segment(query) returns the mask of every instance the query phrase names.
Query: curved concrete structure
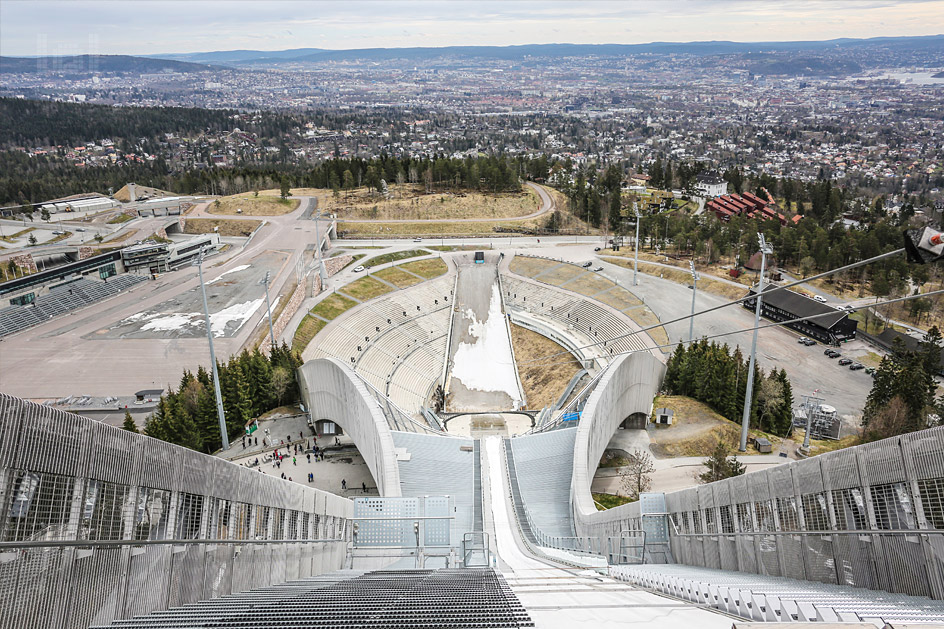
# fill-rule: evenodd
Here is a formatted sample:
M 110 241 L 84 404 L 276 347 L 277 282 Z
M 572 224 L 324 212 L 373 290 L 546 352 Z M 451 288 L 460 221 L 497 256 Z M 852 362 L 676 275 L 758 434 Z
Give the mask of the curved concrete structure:
M 331 358 L 323 358 L 307 362 L 298 369 L 301 393 L 313 421 L 328 419 L 339 424 L 353 440 L 373 476 L 381 496 L 392 497 L 401 496 L 399 473 L 393 438 L 387 420 L 378 403 L 362 380 L 348 367 L 338 360 Z
M 590 492 L 591 483 L 603 452 L 620 423 L 634 413 L 651 414 L 653 400 L 659 389 L 665 372 L 665 365 L 649 352 L 640 352 L 621 356 L 612 362 L 591 394 L 581 416 L 576 436 L 571 493 L 571 499 L 577 536 L 600 535 L 607 523 L 628 518 L 627 508 L 638 508 L 638 502 L 605 511 L 597 511 Z

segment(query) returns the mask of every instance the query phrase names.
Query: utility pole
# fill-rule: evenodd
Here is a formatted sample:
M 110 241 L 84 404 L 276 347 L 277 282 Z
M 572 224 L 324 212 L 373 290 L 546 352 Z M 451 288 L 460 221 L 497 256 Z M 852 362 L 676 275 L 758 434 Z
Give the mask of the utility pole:
M 203 301 L 205 316 L 205 321 L 209 345 L 212 369 L 212 376 L 214 385 L 221 436 L 222 445 L 222 449 L 225 450 L 229 448 L 229 443 L 218 373 L 217 364 L 215 357 L 212 332 L 205 286 L 202 273 L 202 263 L 204 258 L 205 250 L 201 249 L 194 262 L 193 265 L 197 266 Z
M 270 279 L 270 272 L 267 270 L 265 276 L 262 281 L 265 287 L 265 291 L 270 337 L 270 354 L 276 348 L 274 336 L 273 326 L 269 296 L 269 291 L 268 291 Z
M 693 281 L 692 289 L 693 289 L 692 305 L 690 322 L 689 339 L 689 343 L 691 344 L 693 340 L 693 325 L 695 313 L 695 308 L 697 288 L 697 282 L 700 278 L 699 274 L 695 271 L 694 263 L 690 261 L 690 270 Z
M 639 233 L 639 229 L 641 217 L 636 202 L 634 202 L 633 210 L 636 218 L 635 253 L 634 260 L 634 280 L 633 285 L 638 286 L 638 255 Z
M 764 290 L 764 276 L 766 261 L 766 256 L 772 254 L 772 248 L 767 244 L 763 233 L 757 233 L 762 257 L 760 272 L 755 301 L 755 316 L 751 349 L 742 421 L 739 451 L 746 452 L 748 432 L 750 417 L 756 355 L 756 350 L 759 322 L 762 304 L 762 294 Z

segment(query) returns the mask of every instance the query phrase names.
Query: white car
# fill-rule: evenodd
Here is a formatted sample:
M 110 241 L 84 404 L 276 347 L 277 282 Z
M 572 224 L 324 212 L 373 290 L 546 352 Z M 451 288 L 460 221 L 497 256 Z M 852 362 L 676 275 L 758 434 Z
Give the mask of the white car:
M 820 295 L 814 295 L 813 298 L 816 301 L 822 303 L 827 303 L 827 299 L 824 297 Z
M 365 267 L 362 265 L 358 265 L 353 269 L 355 273 L 356 272 L 361 272 L 365 270 Z

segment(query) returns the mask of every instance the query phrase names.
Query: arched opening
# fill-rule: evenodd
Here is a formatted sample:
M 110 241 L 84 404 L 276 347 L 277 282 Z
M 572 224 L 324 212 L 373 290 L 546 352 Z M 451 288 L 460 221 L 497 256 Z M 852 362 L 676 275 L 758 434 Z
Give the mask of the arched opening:
M 628 429 L 644 429 L 647 427 L 648 417 L 647 413 L 638 412 L 634 412 L 622 421 L 619 428 Z

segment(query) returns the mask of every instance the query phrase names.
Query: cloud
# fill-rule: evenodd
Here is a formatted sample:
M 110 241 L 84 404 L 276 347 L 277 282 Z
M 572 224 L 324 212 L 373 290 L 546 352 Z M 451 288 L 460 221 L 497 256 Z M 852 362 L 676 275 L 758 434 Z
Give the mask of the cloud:
M 201 2 L 166 0 L 118 2 L 102 1 L 75 2 L 4 0 L 0 3 L 0 53 L 13 55 L 95 52 L 110 54 L 147 54 L 260 47 L 271 50 L 312 46 L 328 48 L 470 45 L 498 45 L 563 42 L 582 43 L 640 43 L 653 40 L 682 41 L 720 39 L 762 41 L 933 34 L 944 32 L 944 0 L 711 0 L 686 0 L 659 3 L 643 0 L 564 2 L 497 1 L 459 2 L 396 1 L 328 2 L 248 2 L 228 0 Z

